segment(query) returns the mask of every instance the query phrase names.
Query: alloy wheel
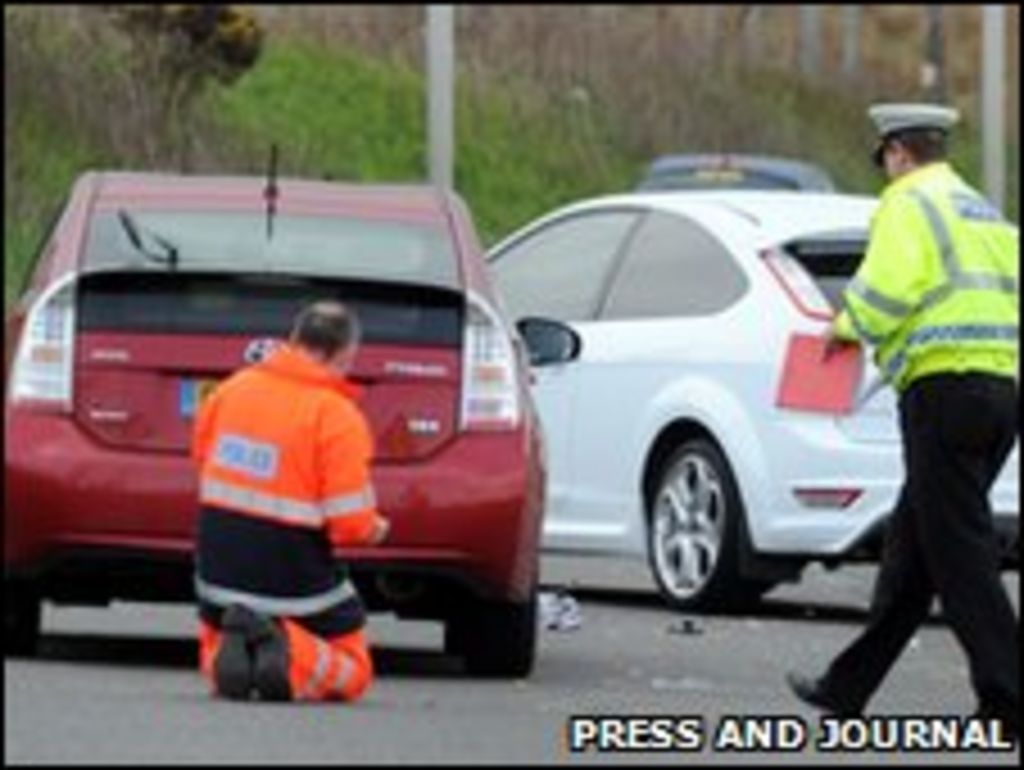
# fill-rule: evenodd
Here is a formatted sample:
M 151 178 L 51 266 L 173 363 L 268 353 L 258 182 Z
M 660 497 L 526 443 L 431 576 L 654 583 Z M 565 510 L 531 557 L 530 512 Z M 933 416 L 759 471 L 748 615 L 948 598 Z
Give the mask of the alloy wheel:
M 713 576 L 722 550 L 726 511 L 722 481 L 711 462 L 699 454 L 685 454 L 664 476 L 655 501 L 653 516 L 653 556 L 663 587 L 677 599 L 688 600 L 699 593 Z

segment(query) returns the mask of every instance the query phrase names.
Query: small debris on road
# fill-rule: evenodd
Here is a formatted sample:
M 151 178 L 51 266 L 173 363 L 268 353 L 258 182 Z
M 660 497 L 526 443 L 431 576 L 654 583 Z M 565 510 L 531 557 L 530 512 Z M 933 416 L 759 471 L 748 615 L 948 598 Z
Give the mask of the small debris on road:
M 704 629 L 702 625 L 698 623 L 696 619 L 689 617 L 684 617 L 669 627 L 667 631 L 671 634 L 682 635 L 700 635 L 704 633 Z
M 705 692 L 713 692 L 717 689 L 714 683 L 696 678 L 690 677 L 684 677 L 676 679 L 672 679 L 659 677 L 652 680 L 651 685 L 652 689 L 659 691 L 682 691 Z
M 578 629 L 582 624 L 582 618 L 578 602 L 567 592 L 563 590 L 539 592 L 538 601 L 538 608 L 541 625 L 545 630 L 560 631 L 572 631 Z

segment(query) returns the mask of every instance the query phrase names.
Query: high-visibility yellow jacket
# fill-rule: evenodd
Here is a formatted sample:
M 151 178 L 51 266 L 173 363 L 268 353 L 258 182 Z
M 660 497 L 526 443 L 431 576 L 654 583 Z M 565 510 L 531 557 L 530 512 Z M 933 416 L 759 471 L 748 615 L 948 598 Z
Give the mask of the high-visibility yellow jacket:
M 992 205 L 960 178 L 946 162 L 931 163 L 902 176 L 886 188 L 873 219 L 867 255 L 843 294 L 844 308 L 834 322 L 833 333 L 841 339 L 858 339 L 876 347 L 875 359 L 886 378 L 901 392 L 922 376 L 944 372 L 983 372 L 1018 378 L 1019 280 L 1019 232 Z

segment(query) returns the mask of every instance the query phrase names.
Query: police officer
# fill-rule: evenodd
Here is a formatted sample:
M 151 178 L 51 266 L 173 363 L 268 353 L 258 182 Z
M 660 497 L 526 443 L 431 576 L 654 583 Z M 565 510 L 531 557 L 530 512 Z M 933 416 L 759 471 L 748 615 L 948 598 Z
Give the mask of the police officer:
M 193 455 L 200 468 L 200 512 L 197 541 L 196 586 L 200 618 L 200 666 L 214 693 L 231 699 L 296 700 L 355 700 L 363 695 L 373 679 L 373 668 L 364 632 L 364 609 L 345 571 L 337 569 L 330 546 L 379 543 L 389 528 L 377 512 L 369 471 L 373 440 L 355 400 L 359 390 L 343 376 L 356 351 L 357 321 L 339 302 L 317 302 L 299 313 L 288 343 L 273 351 L 264 361 L 240 371 L 221 384 L 202 405 L 194 428 Z
M 1019 626 L 999 573 L 999 554 L 987 495 L 1015 442 L 1018 405 L 1018 230 L 946 163 L 947 133 L 958 117 L 955 110 L 938 105 L 880 104 L 868 110 L 880 136 L 873 158 L 890 180 L 873 220 L 867 255 L 843 294 L 844 308 L 832 326 L 829 348 L 856 339 L 876 347 L 876 363 L 897 391 L 906 478 L 889 524 L 867 626 L 818 679 L 791 672 L 786 679 L 798 698 L 841 716 L 860 713 L 925 617 L 935 594 L 968 659 L 978 716 L 1001 719 L 1010 735 L 1019 732 Z

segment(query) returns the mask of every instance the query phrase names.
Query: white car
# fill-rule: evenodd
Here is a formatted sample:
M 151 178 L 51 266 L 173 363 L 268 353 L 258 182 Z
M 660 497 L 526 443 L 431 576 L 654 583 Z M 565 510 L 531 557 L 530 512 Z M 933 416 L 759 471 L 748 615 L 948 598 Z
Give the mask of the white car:
M 875 198 L 840 194 L 720 191 L 637 193 L 599 198 L 567 206 L 524 227 L 495 246 L 487 257 L 508 312 L 516 322 L 531 358 L 534 394 L 546 437 L 549 474 L 543 544 L 546 551 L 634 554 L 648 559 L 656 583 L 669 603 L 681 609 L 712 609 L 746 603 L 779 582 L 797 579 L 806 563 L 817 559 L 830 565 L 878 555 L 883 526 L 895 502 L 904 475 L 894 393 L 889 386 L 878 388 L 876 367 L 866 364 L 855 411 L 842 415 L 779 408 L 776 398 L 788 343 L 794 333 L 824 334 L 839 303 L 840 292 L 863 258 Z M 1018 450 L 1017 446 L 990 495 L 1007 566 L 1016 564 L 1018 531 Z

